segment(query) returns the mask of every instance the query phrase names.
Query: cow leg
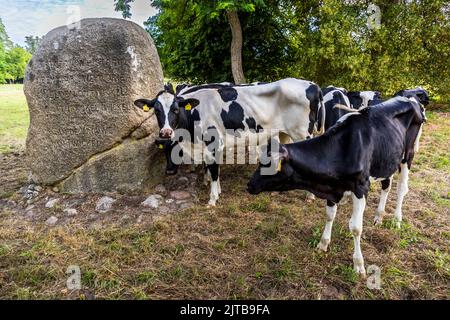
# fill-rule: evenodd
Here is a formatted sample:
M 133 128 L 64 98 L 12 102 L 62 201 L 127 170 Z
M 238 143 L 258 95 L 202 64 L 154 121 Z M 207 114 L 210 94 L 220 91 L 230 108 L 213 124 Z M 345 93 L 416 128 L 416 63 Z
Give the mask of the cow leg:
M 409 191 L 408 187 L 409 171 L 407 163 L 402 163 L 400 166 L 400 172 L 398 184 L 397 189 L 397 200 L 395 212 L 395 216 L 396 224 L 397 228 L 400 228 L 401 223 L 402 219 L 402 206 L 404 197 L 408 192 Z
M 385 214 L 385 208 L 389 192 L 390 192 L 392 181 L 392 175 L 391 177 L 382 181 L 381 182 L 382 187 L 379 204 L 376 213 L 374 220 L 374 224 L 377 225 L 381 225 L 382 223 L 383 217 Z
M 324 230 L 322 235 L 321 240 L 316 248 L 325 252 L 326 252 L 329 244 L 331 240 L 332 227 L 334 219 L 335 219 L 337 209 L 337 205 L 331 201 L 327 201 L 326 210 L 326 215 L 327 219 Z
M 209 172 L 211 176 L 211 182 L 210 199 L 208 205 L 211 206 L 215 206 L 216 202 L 219 198 L 219 165 L 215 163 L 207 166 Z
M 354 194 L 352 194 L 353 205 L 353 209 L 352 216 L 349 222 L 349 227 L 354 239 L 354 251 L 353 258 L 354 268 L 355 272 L 364 276 L 366 275 L 363 256 L 361 250 L 360 244 L 363 225 L 363 215 L 366 203 L 365 195 L 361 197 L 363 198 L 359 198 Z
M 203 184 L 206 186 L 208 186 L 208 184 L 211 179 L 210 177 L 211 175 L 207 167 L 205 167 L 203 178 Z
M 217 180 L 218 194 L 220 195 L 222 191 L 221 189 L 220 178 L 219 176 Z
M 415 141 L 414 148 L 414 152 L 416 152 L 416 154 L 419 150 L 420 143 L 419 141 L 422 134 L 422 131 L 423 125 L 421 125 Z

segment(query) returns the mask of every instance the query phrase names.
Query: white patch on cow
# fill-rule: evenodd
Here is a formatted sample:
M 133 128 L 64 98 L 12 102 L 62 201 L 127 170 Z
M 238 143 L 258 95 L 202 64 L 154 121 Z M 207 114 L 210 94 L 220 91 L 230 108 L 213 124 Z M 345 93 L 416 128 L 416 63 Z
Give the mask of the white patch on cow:
M 360 94 L 360 96 L 362 100 L 361 108 L 360 109 L 368 107 L 369 101 L 370 101 L 374 100 L 375 96 L 376 93 L 373 91 L 361 91 Z
M 336 88 L 336 90 L 329 91 L 325 96 L 324 94 L 323 101 L 324 105 L 328 102 L 334 98 L 334 93 L 336 92 L 340 92 L 342 95 L 343 100 L 344 98 L 344 106 L 348 107 L 346 108 L 351 108 L 351 105 L 349 100 L 346 94 L 345 95 L 346 89 L 344 88 Z
M 385 180 L 385 178 L 379 178 L 373 177 L 369 177 L 369 181 L 372 182 L 376 182 Z
M 134 46 L 129 46 L 127 49 L 127 53 L 130 55 L 131 59 L 132 70 L 136 72 L 138 69 L 139 64 L 139 60 L 137 54 L 136 55 Z
M 169 116 L 170 108 L 174 101 L 175 97 L 174 95 L 167 92 L 163 92 L 158 98 L 159 103 L 162 105 L 165 116 L 165 122 L 162 129 L 160 130 L 169 129 L 174 129 L 176 128 L 171 128 L 169 124 Z
M 327 220 L 325 226 L 321 239 L 317 247 L 317 249 L 321 250 L 326 252 L 329 244 L 331 240 L 332 228 L 333 222 L 335 218 L 337 210 L 337 205 L 335 204 L 336 205 L 330 207 L 326 205 L 326 216 Z
M 415 141 L 414 148 L 414 152 L 418 152 L 419 151 L 420 143 L 420 141 L 419 143 L 422 133 L 422 129 L 423 125 L 421 125 Z
M 355 272 L 364 276 L 366 273 L 364 265 L 364 261 L 362 253 L 360 244 L 363 225 L 363 214 L 365 209 L 366 201 L 364 196 L 360 199 L 354 194 L 352 194 L 353 205 L 353 209 L 352 216 L 349 222 L 349 227 L 354 239 L 354 252 L 353 256 L 354 268 Z
M 400 167 L 400 172 L 398 184 L 397 189 L 397 200 L 395 212 L 396 226 L 400 227 L 402 219 L 402 208 L 403 200 L 405 196 L 408 192 L 409 169 L 408 168 L 407 163 L 402 163 Z

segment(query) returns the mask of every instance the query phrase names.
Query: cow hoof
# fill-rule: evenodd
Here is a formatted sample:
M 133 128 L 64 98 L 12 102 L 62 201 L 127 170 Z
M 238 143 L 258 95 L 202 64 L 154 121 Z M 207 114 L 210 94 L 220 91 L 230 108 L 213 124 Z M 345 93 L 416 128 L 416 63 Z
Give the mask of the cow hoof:
M 212 208 L 216 207 L 216 201 L 214 201 L 210 200 L 208 203 L 207 208 Z
M 318 244 L 316 248 L 319 251 L 327 252 L 328 246 L 330 242 L 330 240 L 321 239 L 321 240 Z
M 306 202 L 310 203 L 314 201 L 315 199 L 315 195 L 311 193 L 308 193 L 306 197 Z
M 401 229 L 401 221 L 395 221 L 395 226 L 397 229 Z
M 374 219 L 374 225 L 377 226 L 381 226 L 383 221 L 383 213 L 377 213 L 377 214 Z
M 366 271 L 363 262 L 354 262 L 354 269 L 355 273 L 356 273 L 363 278 L 366 278 Z

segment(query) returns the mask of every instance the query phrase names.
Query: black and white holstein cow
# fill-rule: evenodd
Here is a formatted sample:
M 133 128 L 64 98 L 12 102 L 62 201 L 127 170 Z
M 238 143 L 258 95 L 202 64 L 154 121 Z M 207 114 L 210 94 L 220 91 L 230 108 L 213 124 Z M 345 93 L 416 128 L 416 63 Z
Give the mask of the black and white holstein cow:
M 351 192 L 353 203 L 353 212 L 349 224 L 354 240 L 354 250 L 353 259 L 355 271 L 365 276 L 364 261 L 360 246 L 364 211 L 371 180 L 389 181 L 396 171 L 400 170 L 397 205 L 395 218 L 399 224 L 402 219 L 401 205 L 408 190 L 408 174 L 414 155 L 414 144 L 425 117 L 423 108 L 414 98 L 396 97 L 375 106 L 365 108 L 353 113 L 349 113 L 340 119 L 336 125 L 332 127 L 321 136 L 292 144 L 280 145 L 278 155 L 270 155 L 279 161 L 278 170 L 274 175 L 261 175 L 262 164 L 248 183 L 248 192 L 255 194 L 265 191 L 280 191 L 298 189 L 304 189 L 327 201 L 326 213 L 327 221 L 318 249 L 326 251 L 330 242 L 332 225 L 337 211 L 337 205 L 347 191 Z
M 185 129 L 191 133 L 191 141 L 181 143 L 183 149 L 192 148 L 193 144 L 201 144 L 206 156 L 203 160 L 206 165 L 207 171 L 211 178 L 211 187 L 209 205 L 215 206 L 221 192 L 219 177 L 219 165 L 216 160 L 216 151 L 208 148 L 211 141 L 205 138 L 210 130 L 214 130 L 219 138 L 219 144 L 222 148 L 226 139 L 235 138 L 229 137 L 229 130 L 233 130 L 238 137 L 242 133 L 259 133 L 264 131 L 271 132 L 278 130 L 279 136 L 275 138 L 282 142 L 287 142 L 287 137 L 297 142 L 311 137 L 316 133 L 323 133 L 325 115 L 322 94 L 319 86 L 312 82 L 298 79 L 288 78 L 271 83 L 232 86 L 225 84 L 214 84 L 179 88 L 178 93 L 168 86 L 156 96 L 153 100 L 141 99 L 135 101 L 135 105 L 142 109 L 154 109 L 160 129 L 160 137 L 164 139 L 174 138 L 176 129 Z M 203 138 L 194 137 L 194 132 L 200 130 Z M 173 162 L 168 157 L 168 166 Z
M 351 104 L 347 96 L 347 91 L 343 88 L 338 88 L 333 86 L 329 86 L 322 89 L 326 117 L 325 118 L 325 130 L 327 130 L 331 127 L 344 115 L 349 112 L 348 109 L 352 109 Z M 346 108 L 345 110 L 341 107 L 343 106 Z
M 380 92 L 376 91 L 351 91 L 347 93 L 346 94 L 350 102 L 351 107 L 355 109 L 365 108 L 365 107 L 374 105 L 382 102 L 382 97 Z

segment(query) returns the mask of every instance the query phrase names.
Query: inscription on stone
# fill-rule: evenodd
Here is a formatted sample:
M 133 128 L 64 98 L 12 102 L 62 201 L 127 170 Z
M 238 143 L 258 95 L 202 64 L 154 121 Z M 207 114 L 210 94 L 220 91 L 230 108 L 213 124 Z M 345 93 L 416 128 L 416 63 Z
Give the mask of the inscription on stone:
M 85 167 L 90 170 L 90 158 L 103 152 L 108 152 L 117 157 L 122 157 L 120 144 L 131 138 L 132 132 L 140 126 L 149 115 L 142 112 L 133 106 L 133 101 L 140 97 L 153 97 L 163 87 L 163 78 L 160 62 L 153 42 L 145 30 L 131 22 L 120 19 L 82 19 L 80 29 L 63 27 L 52 30 L 47 34 L 27 67 L 25 85 L 25 91 L 30 111 L 31 121 L 27 139 L 27 157 L 33 178 L 37 183 L 52 184 L 59 183 L 72 176 L 76 168 L 78 173 Z M 134 181 L 126 181 L 126 168 L 115 166 L 116 174 L 98 169 L 89 176 L 90 182 L 106 177 L 115 176 L 123 184 L 132 185 Z M 131 152 L 144 152 L 150 160 L 152 150 L 141 150 L 137 141 Z M 79 191 L 84 182 L 66 184 Z M 153 134 L 153 127 L 146 126 L 147 135 Z M 106 186 L 106 189 L 114 189 L 114 186 Z

